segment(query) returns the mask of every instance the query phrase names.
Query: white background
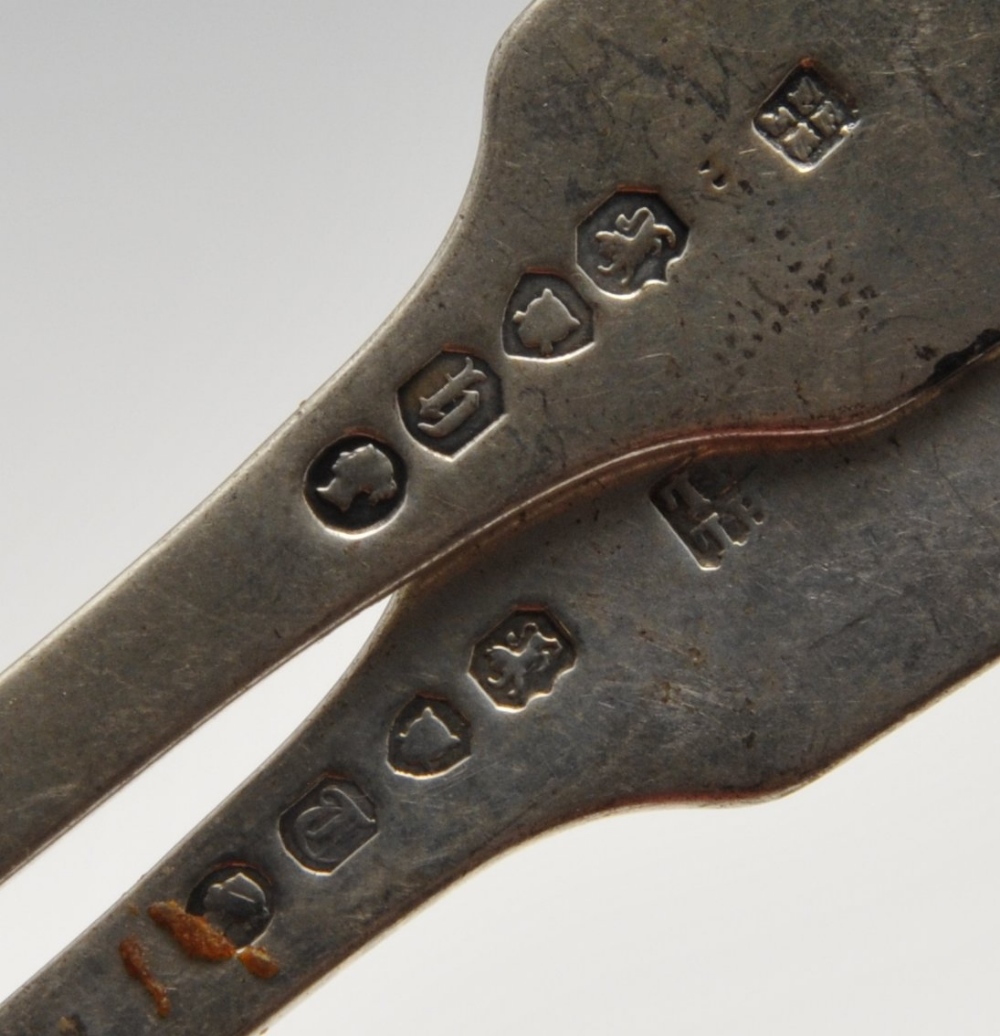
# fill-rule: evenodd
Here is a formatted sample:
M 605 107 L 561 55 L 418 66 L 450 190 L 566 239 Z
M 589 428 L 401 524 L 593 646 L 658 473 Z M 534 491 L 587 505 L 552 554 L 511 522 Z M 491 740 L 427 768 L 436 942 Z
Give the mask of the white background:
M 366 338 L 420 274 L 449 225 L 472 168 L 487 60 L 521 0 L 258 2 L 19 2 L 0 3 L 0 487 L 0 662 L 13 661 L 193 507 Z M 272 1035 L 678 1032 L 687 1034 L 992 1033 L 1000 1032 L 997 791 L 1000 704 L 994 679 L 980 679 L 803 792 L 766 806 L 716 811 L 641 811 L 580 825 L 507 856 L 439 898 L 272 1025 Z M 297 725 L 358 649 L 377 616 L 369 612 L 256 688 L 0 889 L 0 993 L 12 991 L 123 892 Z

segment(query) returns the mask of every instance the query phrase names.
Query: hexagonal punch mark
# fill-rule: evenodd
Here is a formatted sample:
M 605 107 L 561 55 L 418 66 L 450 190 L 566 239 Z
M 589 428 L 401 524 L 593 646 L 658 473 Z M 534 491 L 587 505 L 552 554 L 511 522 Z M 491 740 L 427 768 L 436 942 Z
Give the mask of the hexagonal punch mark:
M 620 191 L 610 196 L 580 225 L 577 235 L 577 260 L 580 267 L 600 289 L 615 295 L 631 295 L 652 282 L 666 283 L 666 267 L 683 255 L 689 235 L 688 227 L 656 192 Z
M 754 127 L 769 145 L 800 171 L 811 171 L 842 143 L 858 123 L 858 112 L 847 99 L 834 89 L 811 60 L 803 60 L 764 103 L 754 119 Z
M 506 352 L 513 356 L 544 360 L 562 358 L 586 348 L 594 343 L 594 318 L 592 310 L 567 281 L 553 274 L 529 271 L 520 280 L 509 301 L 503 324 L 503 345 Z
M 474 648 L 470 668 L 471 675 L 500 709 L 515 710 L 524 709 L 533 697 L 552 693 L 559 676 L 575 665 L 576 652 L 569 634 L 549 612 L 537 608 L 523 608 L 515 611 L 480 640 Z
M 283 813 L 279 821 L 279 829 L 285 849 L 305 869 L 330 875 L 346 860 L 377 834 L 378 827 L 375 807 L 355 784 L 337 777 L 327 776 L 322 778 L 292 806 Z
M 429 777 L 438 776 L 452 769 L 471 755 L 472 724 L 449 702 L 431 695 L 417 695 L 399 713 L 390 732 L 388 756 L 390 766 L 399 773 L 413 777 Z
M 403 423 L 412 436 L 426 448 L 448 455 L 454 455 L 503 415 L 503 401 L 500 379 L 484 360 L 465 352 L 445 350 L 419 371 L 399 389 L 397 399 Z
M 339 440 L 320 454 L 309 467 L 305 481 L 305 497 L 316 517 L 328 527 L 347 532 L 361 532 L 388 519 L 401 503 L 405 492 L 406 470 L 402 460 L 387 446 L 364 436 L 353 436 Z

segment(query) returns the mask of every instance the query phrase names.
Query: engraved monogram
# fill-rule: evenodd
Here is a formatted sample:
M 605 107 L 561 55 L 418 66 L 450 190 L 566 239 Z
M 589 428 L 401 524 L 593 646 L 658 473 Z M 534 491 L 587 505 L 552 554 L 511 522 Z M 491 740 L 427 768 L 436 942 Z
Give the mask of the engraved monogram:
M 666 283 L 666 267 L 682 255 L 687 243 L 688 228 L 658 194 L 651 192 L 617 192 L 583 222 L 578 230 L 577 249 L 579 265 L 599 287 L 610 293 L 621 295 L 632 294 L 651 282 Z
M 377 833 L 377 821 L 374 806 L 354 784 L 338 778 L 328 777 L 322 780 L 300 800 L 282 815 L 279 826 L 283 842 L 289 853 L 305 868 L 323 873 L 331 873 Z
M 465 353 L 444 351 L 399 389 L 398 402 L 402 418 L 409 432 L 422 444 L 438 452 L 450 455 L 459 451 L 502 415 L 503 407 L 500 380 L 485 361 Z
M 575 652 L 570 637 L 557 621 L 545 611 L 524 609 L 515 612 L 481 639 L 474 649 L 471 670 L 473 676 L 498 707 L 506 709 L 523 709 L 534 696 L 550 694 L 559 676 L 575 664 Z
M 353 437 L 338 441 L 322 453 L 311 465 L 306 477 L 306 498 L 318 518 L 328 526 L 347 531 L 359 531 L 385 520 L 401 502 L 405 485 L 405 468 L 397 455 L 386 446 L 362 437 Z
M 702 473 L 702 491 L 694 486 L 687 471 L 673 475 L 653 490 L 652 501 L 701 568 L 707 570 L 718 570 L 728 549 L 746 545 L 755 531 L 764 521 L 764 515 L 759 505 L 730 480 L 723 480 L 721 486 L 707 486 L 711 478 Z
M 858 121 L 857 112 L 825 81 L 812 63 L 802 62 L 765 103 L 756 116 L 755 126 L 764 139 L 796 167 L 803 170 L 813 169 L 847 137 Z
M 572 286 L 560 277 L 545 273 L 528 273 L 521 278 L 508 303 L 503 332 L 503 342 L 506 353 L 514 356 L 545 360 L 558 359 L 590 346 L 594 340 L 594 320 L 592 311 Z
M 436 776 L 454 768 L 471 754 L 471 725 L 450 702 L 428 695 L 418 695 L 398 715 L 389 736 L 389 763 L 397 772 L 416 777 Z

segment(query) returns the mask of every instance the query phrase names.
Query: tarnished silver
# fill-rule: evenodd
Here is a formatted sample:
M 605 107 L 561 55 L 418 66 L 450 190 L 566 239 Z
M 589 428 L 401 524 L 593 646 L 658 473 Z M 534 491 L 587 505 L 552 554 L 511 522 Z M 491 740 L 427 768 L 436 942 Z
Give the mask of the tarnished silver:
M 720 2 L 659 4 L 545 0 L 530 9 L 501 44 L 488 83 L 486 126 L 476 175 L 451 234 L 423 280 L 367 347 L 200 509 L 101 596 L 8 672 L 0 683 L 0 755 L 19 762 L 0 771 L 0 873 L 6 873 L 191 726 L 337 621 L 449 555 L 535 498 L 565 491 L 591 472 L 679 446 L 792 430 L 835 431 L 884 415 L 1000 341 L 991 273 L 998 84 L 992 73 L 998 13 L 986 0 L 941 7 L 899 0 L 872 8 L 852 0 L 817 5 L 780 0 L 746 9 Z M 103 717 L 101 729 L 79 738 L 94 713 Z
M 554 825 L 598 811 L 647 802 L 746 802 L 794 789 L 994 658 L 1000 650 L 1000 518 L 994 505 L 1000 467 L 995 418 L 1000 372 L 993 366 L 888 433 L 822 451 L 708 460 L 624 477 L 616 487 L 595 484 L 572 508 L 486 550 L 472 565 L 409 586 L 354 671 L 284 750 L 68 951 L 0 1010 L 0 1030 L 12 1034 L 74 1031 L 119 1036 L 160 1032 L 230 1036 L 254 1032 L 267 1016 L 426 898 L 496 853 Z M 898 514 L 920 514 L 927 500 L 935 500 L 934 521 L 900 526 Z

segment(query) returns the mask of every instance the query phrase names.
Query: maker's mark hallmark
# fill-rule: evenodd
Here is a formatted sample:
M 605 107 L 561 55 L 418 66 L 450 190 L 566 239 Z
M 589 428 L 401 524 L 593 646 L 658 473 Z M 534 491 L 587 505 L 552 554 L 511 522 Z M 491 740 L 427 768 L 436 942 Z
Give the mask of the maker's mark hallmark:
M 653 489 L 651 500 L 702 570 L 716 570 L 722 565 L 725 554 L 732 548 L 745 546 L 765 519 L 759 504 L 731 480 L 723 481 L 719 487 L 709 485 L 710 477 L 702 472 L 698 482 L 700 489 L 694 485 L 688 472 L 682 471 L 671 476 Z
M 471 755 L 471 725 L 457 709 L 447 701 L 428 695 L 418 695 L 399 713 L 390 732 L 388 757 L 391 767 L 399 773 L 414 777 L 431 777 L 441 775 L 457 766 Z
M 594 318 L 592 310 L 569 283 L 556 275 L 547 273 L 527 273 L 520 280 L 508 303 L 503 330 L 503 346 L 508 355 L 539 360 L 553 360 L 568 356 L 594 344 Z
M 398 392 L 398 403 L 405 426 L 418 442 L 434 451 L 451 455 L 462 449 L 502 415 L 503 409 L 501 386 L 497 376 L 485 361 L 465 353 L 444 351 L 405 384 Z
M 516 611 L 479 641 L 474 649 L 471 666 L 471 674 L 499 708 L 511 710 L 523 709 L 535 696 L 551 694 L 559 677 L 575 664 L 576 653 L 569 635 L 555 619 L 545 611 L 524 609 Z
M 812 62 L 802 62 L 767 100 L 755 117 L 754 124 L 759 134 L 790 163 L 801 171 L 809 171 L 816 167 L 848 137 L 859 121 L 857 111 L 825 79 Z
M 279 828 L 285 848 L 305 869 L 330 874 L 377 833 L 377 818 L 373 804 L 354 784 L 338 778 L 325 777 L 280 817 Z
M 405 468 L 399 457 L 389 447 L 364 437 L 356 436 L 341 440 L 325 450 L 314 461 L 307 472 L 305 491 L 307 500 L 316 516 L 327 526 L 344 531 L 358 532 L 380 523 L 390 516 L 402 501 L 406 478 Z
M 581 224 L 577 238 L 577 254 L 579 265 L 598 287 L 611 294 L 630 295 L 652 282 L 667 283 L 667 265 L 681 257 L 686 247 L 689 229 L 659 195 L 653 192 L 632 191 L 615 193 Z

